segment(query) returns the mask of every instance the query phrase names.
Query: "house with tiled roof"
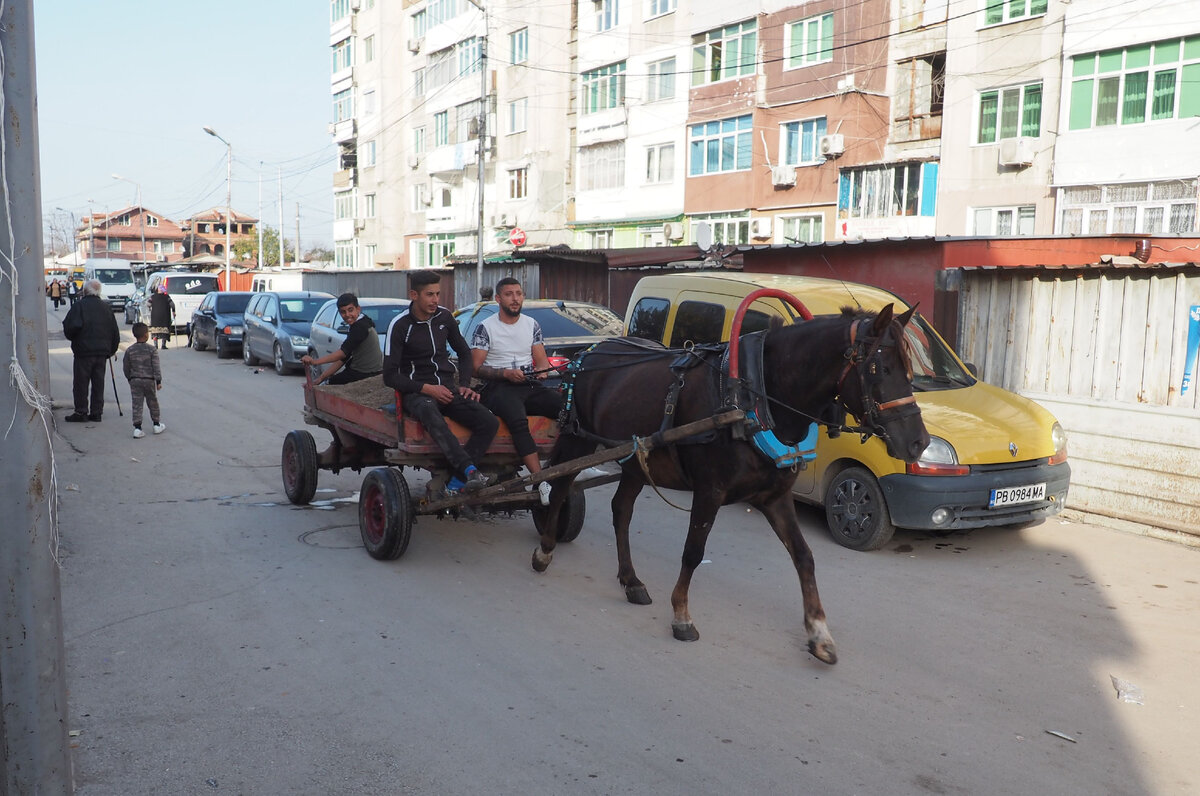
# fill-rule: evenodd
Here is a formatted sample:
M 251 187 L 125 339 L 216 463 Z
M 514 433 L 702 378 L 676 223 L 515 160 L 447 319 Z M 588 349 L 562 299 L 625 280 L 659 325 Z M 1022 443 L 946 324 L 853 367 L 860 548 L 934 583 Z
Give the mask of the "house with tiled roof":
M 226 239 L 226 219 L 232 217 L 232 224 L 229 231 L 230 246 L 235 245 L 240 241 L 257 238 L 257 226 L 259 219 L 233 210 L 229 213 L 225 207 L 215 207 L 193 215 L 181 225 L 186 237 L 186 249 L 190 255 L 210 254 L 224 258 L 225 253 Z
M 135 205 L 109 213 L 94 213 L 84 217 L 75 235 L 78 249 L 82 258 L 100 258 L 123 259 L 135 264 L 149 265 L 176 262 L 184 258 L 184 232 L 178 224 L 160 213 Z

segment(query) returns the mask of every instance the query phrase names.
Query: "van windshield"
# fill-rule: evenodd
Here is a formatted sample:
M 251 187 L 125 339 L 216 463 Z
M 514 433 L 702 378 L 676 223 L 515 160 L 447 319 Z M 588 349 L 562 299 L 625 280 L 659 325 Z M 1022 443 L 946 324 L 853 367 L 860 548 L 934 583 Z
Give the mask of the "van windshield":
M 210 292 L 218 290 L 218 277 L 211 275 L 192 275 L 168 277 L 164 280 L 167 286 L 168 293 L 174 295 L 198 295 L 202 296 Z
M 921 316 L 914 314 L 913 318 L 905 328 L 905 337 L 908 344 L 913 372 L 912 387 L 919 391 L 954 389 L 971 385 L 976 381 L 961 365 L 958 360 L 941 339 L 930 328 Z
M 104 284 L 109 285 L 132 284 L 133 282 L 131 271 L 128 269 L 104 268 L 97 268 L 94 270 L 95 278 Z

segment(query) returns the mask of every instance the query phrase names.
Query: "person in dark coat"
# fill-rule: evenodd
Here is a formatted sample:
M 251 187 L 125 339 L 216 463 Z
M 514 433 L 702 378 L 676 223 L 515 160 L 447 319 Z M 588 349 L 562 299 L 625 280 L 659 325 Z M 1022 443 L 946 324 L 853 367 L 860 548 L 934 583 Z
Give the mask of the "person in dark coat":
M 66 291 L 69 302 L 71 306 L 74 306 L 78 300 L 80 291 L 73 279 L 68 279 Z
M 164 283 L 150 299 L 151 316 L 150 321 L 150 332 L 155 341 L 156 348 L 161 344 L 161 349 L 167 349 L 173 328 L 175 312 L 175 306 Z
M 106 361 L 117 353 L 120 340 L 120 331 L 113 311 L 101 297 L 102 284 L 93 278 L 84 283 L 83 296 L 68 312 L 63 321 L 63 333 L 70 342 L 74 356 L 73 377 L 73 394 L 74 412 L 65 418 L 67 422 L 101 421 L 104 403 L 104 373 Z

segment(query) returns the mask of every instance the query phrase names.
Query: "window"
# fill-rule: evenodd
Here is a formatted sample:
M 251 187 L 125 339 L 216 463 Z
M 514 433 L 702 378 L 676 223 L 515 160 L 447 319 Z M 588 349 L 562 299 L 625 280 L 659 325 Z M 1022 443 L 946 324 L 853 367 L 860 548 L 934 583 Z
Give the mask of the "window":
M 1072 78 L 1068 127 L 1072 130 L 1139 123 L 1200 115 L 1200 35 L 1185 39 L 1172 39 L 1072 57 Z
M 350 0 L 331 0 L 330 7 L 331 7 L 330 16 L 331 24 L 349 15 L 350 11 Z
M 940 117 L 943 111 L 945 84 L 945 51 L 897 63 L 896 88 L 893 100 L 893 116 L 897 140 L 915 140 L 938 137 L 941 133 Z
M 593 230 L 588 233 L 589 248 L 594 249 L 598 249 L 611 248 L 613 241 L 613 229 L 603 229 L 601 230 Z
M 352 89 L 347 89 L 337 92 L 333 96 L 334 117 L 333 122 L 338 122 L 347 120 L 353 118 L 353 100 Z
M 479 139 L 479 125 L 480 111 L 482 106 L 479 100 L 473 100 L 455 107 L 456 115 L 454 136 L 451 143 L 464 143 L 468 141 Z
M 619 24 L 619 4 L 620 0 L 597 0 L 595 4 L 596 6 L 597 31 L 603 32 L 610 30 Z
M 646 101 L 651 102 L 673 98 L 675 94 L 675 85 L 676 63 L 675 57 L 650 63 L 647 67 L 648 73 L 648 83 L 646 97 Z
M 453 234 L 435 234 L 429 236 L 429 240 L 425 242 L 426 262 L 420 267 L 429 267 L 434 268 L 442 266 L 445 260 L 453 255 L 455 251 L 455 240 Z
M 526 62 L 528 58 L 528 28 L 523 28 L 510 34 L 510 64 L 517 64 Z
M 983 236 L 1030 236 L 1034 235 L 1035 205 L 1026 206 L 974 208 L 972 212 L 972 228 L 968 234 Z
M 355 192 L 352 190 L 340 192 L 335 194 L 335 219 L 349 219 L 354 217 L 355 213 Z
M 580 190 L 598 190 L 624 187 L 625 141 L 616 141 L 579 148 L 579 179 Z
M 797 165 L 824 162 L 820 150 L 820 139 L 826 135 L 826 119 L 823 117 L 804 121 L 796 121 L 781 125 L 781 165 L 793 166 Z
M 422 155 L 426 152 L 427 138 L 427 129 L 424 125 L 413 129 L 413 136 L 412 143 L 413 149 L 413 154 L 418 155 Z
M 353 60 L 351 39 L 347 38 L 333 45 L 332 50 L 332 72 L 336 73 L 341 70 L 350 68 L 353 64 Z
M 413 18 L 415 34 L 418 38 L 424 36 L 429 29 L 451 19 L 460 13 L 467 5 L 467 0 L 430 0 L 425 9 L 416 13 Z
M 786 55 L 785 69 L 793 69 L 831 61 L 833 52 L 833 13 L 828 13 L 790 23 L 786 29 L 785 51 Z
M 334 262 L 335 268 L 344 269 L 352 269 L 356 267 L 356 246 L 354 241 L 335 241 L 335 255 Z
M 808 214 L 810 215 L 787 216 L 780 217 L 781 226 L 781 243 L 816 243 L 824 241 L 823 228 L 823 216 L 819 214 Z
M 647 19 L 666 14 L 675 10 L 677 5 L 677 0 L 649 0 L 647 12 Z
M 527 127 L 527 118 L 528 102 L 527 98 L 520 98 L 509 103 L 508 108 L 508 134 L 517 133 L 526 131 Z
M 639 300 L 630 313 L 629 320 L 629 336 L 661 342 L 665 331 L 667 317 L 669 313 L 670 303 L 666 299 L 646 297 Z
M 376 94 L 375 89 L 363 91 L 362 112 L 362 116 L 368 116 L 374 114 L 376 107 L 376 101 L 375 103 Z
M 442 111 L 434 114 L 434 125 L 435 129 L 434 142 L 434 146 L 440 146 L 450 144 L 449 129 L 448 111 Z
M 154 241 L 153 244 L 153 250 L 155 254 L 167 254 L 174 253 L 174 242 Z
M 528 170 L 526 167 L 508 170 L 509 199 L 523 199 L 527 197 L 528 179 Z
M 711 230 L 713 242 L 723 244 L 748 244 L 750 240 L 750 220 L 747 212 L 731 213 L 701 215 L 693 216 L 691 220 L 691 240 L 697 240 L 697 227 L 702 223 L 707 224 Z
M 153 215 L 147 214 L 145 216 L 146 225 L 149 227 L 159 227 L 159 219 Z
M 119 240 L 110 239 L 106 241 L 106 249 L 109 251 L 121 251 L 121 241 Z
M 118 219 L 118 223 L 123 226 L 131 226 L 132 222 L 130 214 L 127 213 L 122 215 Z
M 674 143 L 665 143 L 646 147 L 646 183 L 667 183 L 673 181 L 674 171 Z
M 432 91 L 450 83 L 457 78 L 477 72 L 482 68 L 481 59 L 481 39 L 476 37 L 461 41 L 454 45 L 430 54 L 427 58 L 422 80 L 420 93 Z
M 754 74 L 756 69 L 757 41 L 756 20 L 752 20 L 718 29 L 693 37 L 693 53 L 692 86 L 701 85 Z
M 625 102 L 625 81 L 626 65 L 624 61 L 582 73 L 583 94 L 582 98 L 583 104 L 582 113 L 587 114 L 623 106 Z
M 716 343 L 721 342 L 725 318 L 725 309 L 722 305 L 692 300 L 681 301 L 676 311 L 675 320 L 669 348 L 681 348 L 689 341 L 695 344 Z
M 1042 92 L 1041 83 L 980 92 L 979 105 L 977 143 L 982 144 L 996 143 L 998 140 L 1020 136 L 1036 137 L 1040 135 L 1040 123 Z
M 363 218 L 376 218 L 376 194 L 370 193 L 363 196 Z
M 1197 232 L 1197 178 L 1157 182 L 1129 183 L 1094 186 L 1073 186 L 1060 189 L 1058 196 L 1059 216 L 1058 234 L 1189 234 Z
M 458 43 L 455 47 L 458 59 L 458 76 L 463 76 L 480 71 L 482 67 L 481 50 L 481 38 L 475 37 Z
M 752 143 L 752 115 L 737 117 L 694 125 L 689 128 L 689 176 L 694 176 L 749 169 L 751 165 Z
M 427 188 L 423 183 L 410 186 L 411 194 L 411 208 L 413 212 L 423 212 L 426 206 Z
M 362 51 L 364 63 L 369 63 L 373 61 L 375 56 L 374 46 L 375 44 L 375 35 L 371 35 L 364 38 Z
M 839 176 L 838 218 L 886 218 L 900 216 L 933 216 L 935 209 L 937 163 L 922 163 L 911 162 L 852 169 L 842 169 Z
M 374 265 L 376 260 L 377 252 L 377 244 L 366 244 L 364 247 L 364 260 L 367 265 Z
M 362 143 L 359 148 L 359 165 L 363 167 L 372 167 L 376 165 L 376 140 L 371 140 Z
M 1048 0 L 986 0 L 986 6 L 984 12 L 984 25 L 992 25 L 1015 21 L 1045 14 L 1048 6 Z

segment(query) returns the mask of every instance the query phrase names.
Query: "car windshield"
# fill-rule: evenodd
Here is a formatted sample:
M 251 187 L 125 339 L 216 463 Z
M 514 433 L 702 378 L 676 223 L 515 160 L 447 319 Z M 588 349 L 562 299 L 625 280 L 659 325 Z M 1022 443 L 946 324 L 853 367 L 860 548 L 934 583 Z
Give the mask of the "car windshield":
M 531 317 L 538 322 L 544 337 L 550 338 L 590 336 L 618 336 L 622 334 L 623 323 L 619 316 L 606 308 L 596 305 L 561 302 L 553 306 L 525 307 L 522 313 Z M 468 313 L 470 329 L 498 311 L 496 304 L 482 306 L 477 312 Z
M 96 279 L 105 284 L 111 285 L 132 284 L 133 280 L 131 272 L 127 269 L 96 268 L 94 273 Z
M 928 390 L 951 389 L 971 385 L 976 380 L 966 372 L 946 344 L 934 333 L 920 315 L 914 315 L 913 319 L 905 328 L 905 337 L 908 345 L 913 373 L 912 387 L 917 390 Z
M 326 303 L 327 298 L 292 299 L 280 299 L 280 322 L 311 322 L 322 306 Z
M 220 313 L 243 313 L 252 296 L 250 295 L 218 295 L 216 299 L 215 310 Z
M 366 306 L 362 308 L 363 314 L 370 317 L 379 333 L 384 333 L 394 319 L 408 308 L 407 304 L 403 305 L 384 305 Z M 338 329 L 343 332 L 348 331 L 348 325 L 339 318 Z
M 218 277 L 210 275 L 190 275 L 188 276 L 169 277 L 164 280 L 167 286 L 168 293 L 174 295 L 204 295 L 210 292 L 218 290 Z

